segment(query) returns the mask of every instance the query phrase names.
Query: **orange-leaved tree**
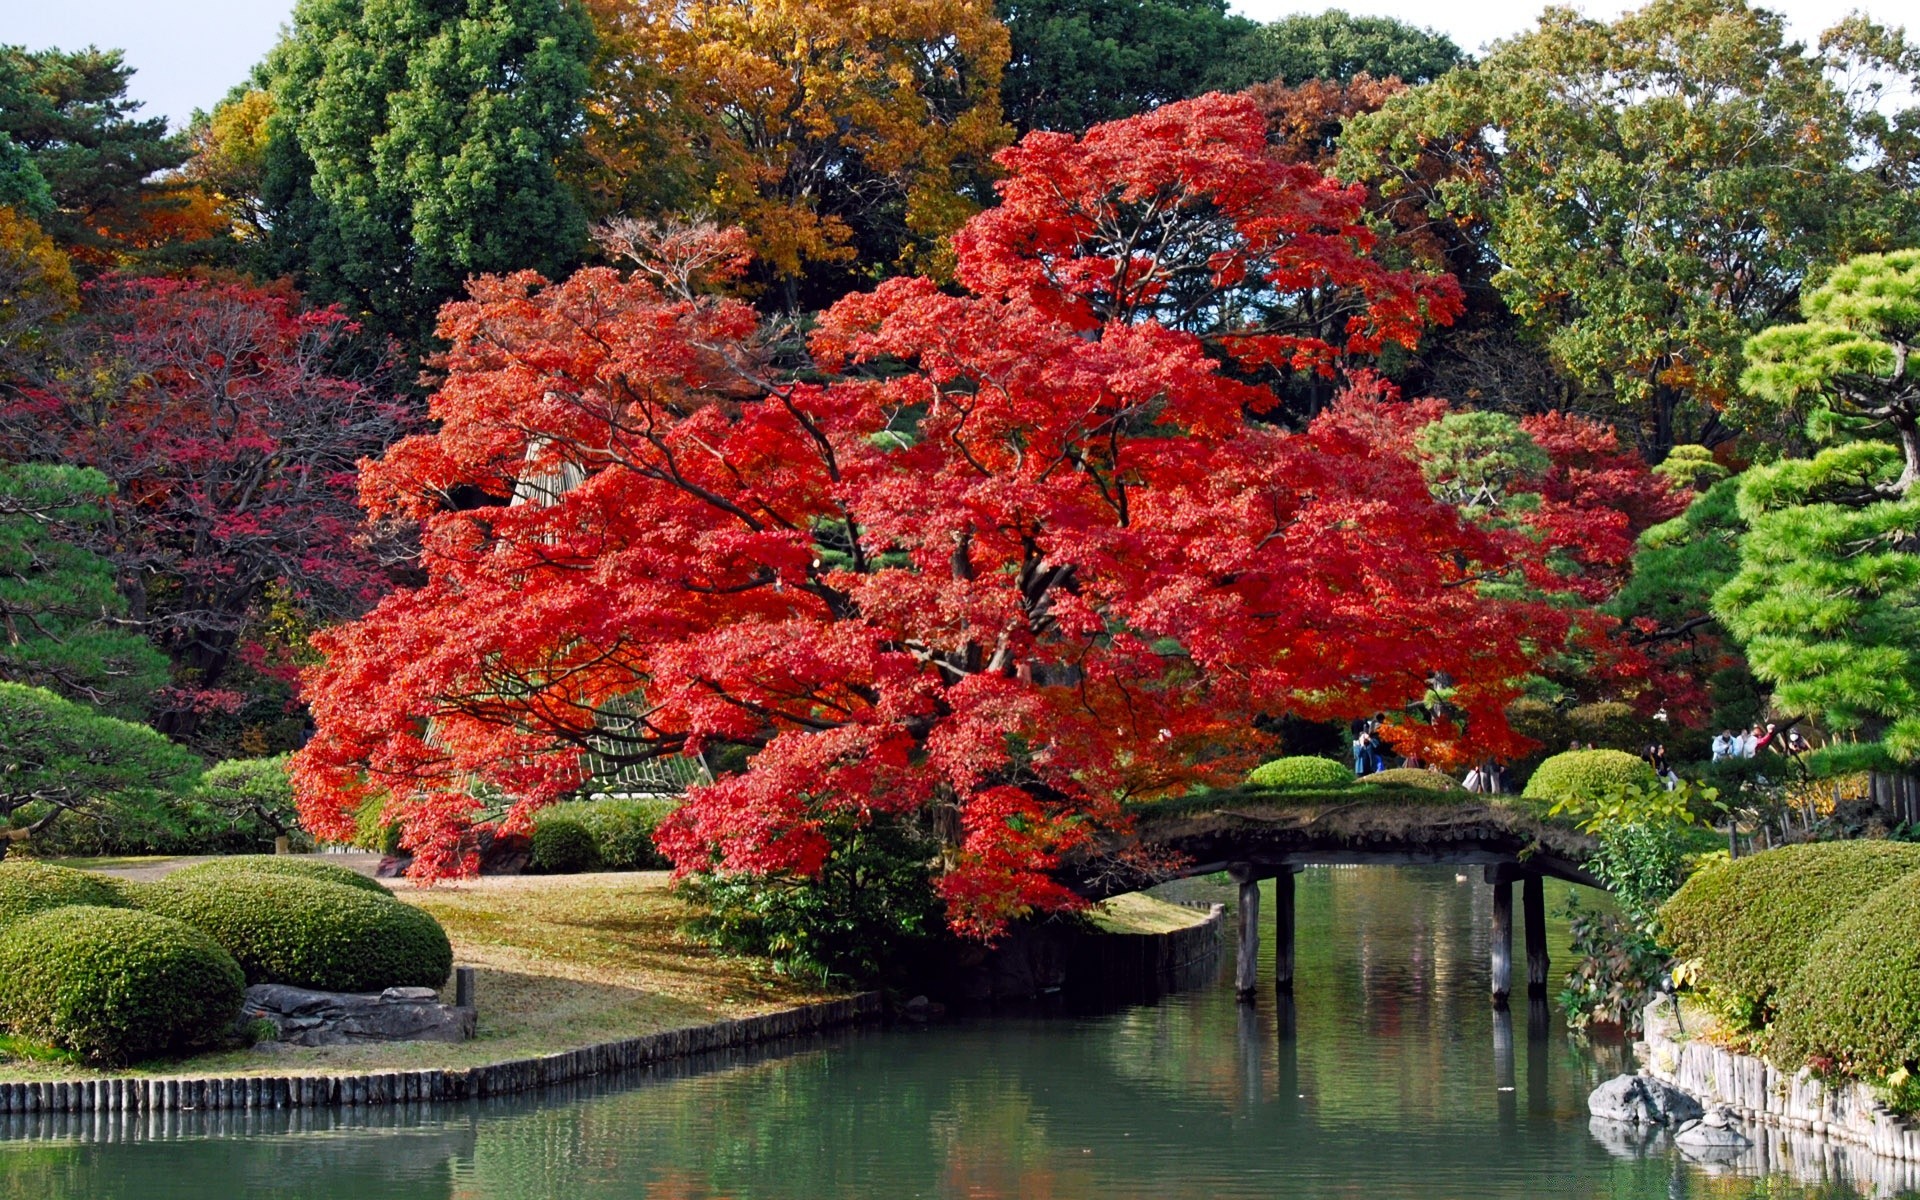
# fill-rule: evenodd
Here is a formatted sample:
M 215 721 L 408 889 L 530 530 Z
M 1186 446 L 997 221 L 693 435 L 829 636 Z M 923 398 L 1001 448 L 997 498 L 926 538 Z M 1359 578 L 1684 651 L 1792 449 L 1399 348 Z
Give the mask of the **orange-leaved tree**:
M 977 210 L 992 155 L 1010 137 L 1000 115 L 999 86 L 1009 44 L 990 0 L 882 0 L 856 5 L 780 0 L 588 0 L 601 42 L 589 107 L 583 187 L 605 215 L 641 216 L 660 198 L 703 204 L 717 220 L 747 229 L 763 274 L 793 307 L 822 304 L 881 273 L 937 265 L 943 240 Z
M 589 770 L 743 746 L 745 766 L 694 788 L 659 840 L 682 869 L 809 874 L 825 861 L 828 827 L 899 813 L 944 838 L 939 887 L 956 930 L 990 938 L 1021 914 L 1075 903 L 1048 873 L 1067 854 L 1126 822 L 1125 804 L 1234 778 L 1272 745 L 1255 727 L 1261 713 L 1327 718 L 1416 705 L 1444 676 L 1449 698 L 1420 744 L 1466 743 L 1496 755 L 1525 749 L 1501 716 L 1517 680 L 1569 624 L 1557 607 L 1473 586 L 1511 558 L 1500 539 L 1429 490 L 1414 451 L 1327 418 L 1296 434 L 1257 418 L 1276 398 L 1225 370 L 1260 362 L 1310 372 L 1419 335 L 1425 314 L 1448 315 L 1459 301 L 1451 281 L 1376 263 L 1358 192 L 1268 154 L 1261 114 L 1246 99 L 1209 96 L 1092 130 L 1084 139 L 1036 133 L 1005 154 L 1004 205 L 976 218 L 956 241 L 963 295 L 908 277 L 843 300 L 820 319 L 804 376 L 756 351 L 756 312 L 701 289 L 697 277 L 738 266 L 739 233 L 657 238 L 647 271 L 589 268 L 558 284 L 527 274 L 482 280 L 443 316 L 446 381 L 431 401 L 440 431 L 404 441 L 365 473 L 362 495 L 377 516 L 419 520 L 425 581 L 319 639 L 327 660 L 307 680 L 318 731 L 294 768 L 305 822 L 321 836 L 345 836 L 362 804 L 381 797 L 426 877 L 473 869 L 475 818 L 519 828 L 537 805 L 593 788 Z M 1301 332 L 1298 298 L 1337 288 L 1353 308 L 1335 344 Z

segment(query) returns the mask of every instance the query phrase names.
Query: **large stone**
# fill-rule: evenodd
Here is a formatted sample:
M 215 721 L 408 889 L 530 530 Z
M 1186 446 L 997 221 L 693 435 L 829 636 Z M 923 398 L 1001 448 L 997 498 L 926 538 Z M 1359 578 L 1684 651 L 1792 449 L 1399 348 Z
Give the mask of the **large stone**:
M 1720 1156 L 1744 1150 L 1754 1143 L 1740 1130 L 1738 1118 L 1724 1106 L 1715 1106 L 1698 1120 L 1682 1125 L 1674 1135 L 1674 1145 L 1696 1156 Z
M 272 1022 L 279 1042 L 310 1046 L 402 1041 L 460 1042 L 475 1036 L 475 1010 L 438 1003 L 437 993 L 428 988 L 391 988 L 378 995 L 321 992 L 273 984 L 248 987 L 242 1013 L 246 1019 Z
M 1704 1116 L 1701 1104 L 1691 1096 L 1670 1084 L 1646 1076 L 1621 1075 L 1600 1085 L 1589 1097 L 1589 1112 L 1594 1117 L 1625 1124 L 1676 1127 Z

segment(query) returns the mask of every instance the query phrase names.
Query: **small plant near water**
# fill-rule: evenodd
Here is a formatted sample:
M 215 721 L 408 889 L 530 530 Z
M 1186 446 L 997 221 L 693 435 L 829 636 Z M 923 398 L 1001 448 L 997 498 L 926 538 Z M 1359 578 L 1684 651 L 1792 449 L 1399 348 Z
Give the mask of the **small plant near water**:
M 1570 817 L 1599 843 L 1586 865 L 1614 896 L 1620 911 L 1614 914 L 1568 901 L 1577 965 L 1569 974 L 1559 998 L 1568 1021 L 1577 1026 L 1598 1020 L 1636 1029 L 1670 959 L 1657 934 L 1659 908 L 1685 881 L 1689 849 L 1688 831 L 1696 824 L 1695 812 L 1718 802 L 1716 792 L 1689 784 L 1673 789 L 1627 781 L 1566 795 L 1552 806 L 1551 815 Z

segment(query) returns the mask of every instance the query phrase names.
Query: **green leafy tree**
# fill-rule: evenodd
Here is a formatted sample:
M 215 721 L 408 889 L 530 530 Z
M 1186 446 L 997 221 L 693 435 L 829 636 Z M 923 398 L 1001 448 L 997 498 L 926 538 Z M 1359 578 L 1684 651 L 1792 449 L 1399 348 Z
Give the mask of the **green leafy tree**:
M 104 519 L 104 504 L 113 494 L 112 484 L 97 471 L 54 465 L 0 466 L 0 680 L 45 687 L 129 719 L 142 718 L 152 694 L 166 682 L 166 658 L 136 630 L 124 622 L 127 605 L 117 590 L 113 564 L 84 545 L 87 532 Z
M 183 141 L 170 135 L 165 117 L 138 118 L 139 103 L 126 95 L 133 69 L 124 64 L 121 52 L 91 48 L 69 52 L 0 45 L 0 134 L 25 152 L 44 183 L 51 209 L 35 215 L 55 240 L 85 261 L 106 266 L 119 260 L 130 242 L 141 243 L 156 211 L 181 203 L 173 188 L 152 176 L 180 165 L 188 155 Z M 0 151 L 0 180 L 9 174 L 5 153 Z
M 567 0 L 300 0 L 286 35 L 257 73 L 271 100 L 263 189 L 275 264 L 295 275 L 315 298 L 365 313 L 375 328 L 421 345 L 442 302 L 456 295 L 468 275 L 531 268 L 555 275 L 574 261 L 585 246 L 585 222 L 578 200 L 556 177 L 555 164 L 579 133 L 593 34 L 585 12 Z
M 62 818 L 81 821 L 105 821 L 131 816 L 147 820 L 166 820 L 179 796 L 199 774 L 200 760 L 149 728 L 109 716 L 44 689 L 0 681 L 0 789 L 0 857 L 12 845 L 30 841 Z
M 1336 8 L 1322 12 L 1296 14 L 1272 22 L 1237 43 L 1235 57 L 1222 74 L 1229 83 L 1281 80 L 1294 84 L 1314 79 L 1345 82 L 1363 74 L 1376 79 L 1397 78 L 1410 85 L 1429 82 L 1464 64 L 1467 56 L 1445 35 L 1388 17 L 1353 15 Z
M 1570 9 L 1548 9 L 1535 31 L 1500 44 L 1485 60 L 1405 93 L 1348 123 L 1342 169 L 1392 190 L 1423 188 L 1422 163 L 1433 149 L 1482 136 L 1502 150 L 1492 173 L 1454 175 L 1431 189 L 1433 209 L 1485 219 L 1500 268 L 1493 281 L 1517 317 L 1577 382 L 1609 398 L 1656 451 L 1682 441 L 1712 444 L 1730 436 L 1717 411 L 1736 391 L 1743 339 L 1792 313 L 1808 274 L 1851 253 L 1898 243 L 1915 229 L 1915 194 L 1904 184 L 1913 146 L 1877 109 L 1879 95 L 1836 82 L 1841 70 L 1912 71 L 1913 56 L 1900 37 L 1856 22 L 1832 32 L 1817 52 L 1786 41 L 1781 17 L 1736 0 L 1656 0 L 1610 24 L 1584 19 Z
M 1551 464 L 1548 456 L 1513 416 L 1495 412 L 1461 412 L 1448 415 L 1423 428 L 1416 438 L 1423 471 L 1435 495 L 1453 505 L 1471 510 L 1489 510 L 1502 506 L 1514 484 L 1536 480 L 1546 474 Z
M 1003 0 L 998 10 L 1011 39 L 1011 56 L 1002 79 L 1002 105 L 1005 117 L 1020 134 L 1037 128 L 1077 133 L 1098 122 L 1126 118 L 1167 102 L 1195 96 L 1216 86 L 1243 87 L 1266 76 L 1221 77 L 1222 67 L 1235 60 L 1239 46 L 1259 28 L 1251 21 L 1228 14 L 1225 0 Z

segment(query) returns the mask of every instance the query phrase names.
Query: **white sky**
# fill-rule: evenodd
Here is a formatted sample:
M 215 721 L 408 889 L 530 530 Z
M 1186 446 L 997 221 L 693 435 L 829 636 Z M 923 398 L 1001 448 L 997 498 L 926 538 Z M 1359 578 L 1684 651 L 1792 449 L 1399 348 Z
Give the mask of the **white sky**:
M 71 49 L 91 44 L 124 49 L 136 71 L 130 91 L 147 104 L 147 114 L 160 113 L 183 125 L 195 107 L 210 108 L 270 47 L 292 8 L 292 0 L 0 0 L 0 43 Z M 1468 51 L 1528 27 L 1545 0 L 1344 0 L 1336 6 L 1351 12 L 1391 16 L 1446 33 Z M 1772 0 L 1767 6 L 1787 14 L 1793 35 L 1811 42 L 1821 29 L 1851 9 L 1860 6 L 1882 22 L 1920 31 L 1920 0 Z M 1231 0 L 1236 10 L 1261 21 L 1331 6 L 1299 0 Z M 1631 6 L 1621 0 L 1573 0 L 1573 6 L 1594 17 L 1611 17 Z

